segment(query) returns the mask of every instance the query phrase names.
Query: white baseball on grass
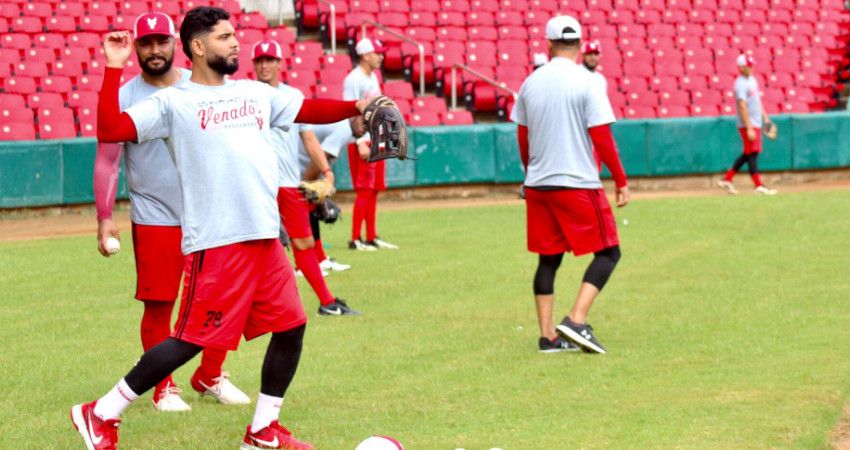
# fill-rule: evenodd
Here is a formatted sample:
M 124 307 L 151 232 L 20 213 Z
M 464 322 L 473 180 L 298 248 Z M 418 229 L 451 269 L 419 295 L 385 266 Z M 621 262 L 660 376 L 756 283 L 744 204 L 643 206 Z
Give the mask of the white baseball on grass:
M 623 225 L 627 225 L 629 224 L 628 219 L 623 219 Z
M 106 241 L 105 246 L 106 251 L 111 255 L 117 254 L 120 250 L 121 246 L 120 242 L 117 238 L 113 237 L 109 237 Z

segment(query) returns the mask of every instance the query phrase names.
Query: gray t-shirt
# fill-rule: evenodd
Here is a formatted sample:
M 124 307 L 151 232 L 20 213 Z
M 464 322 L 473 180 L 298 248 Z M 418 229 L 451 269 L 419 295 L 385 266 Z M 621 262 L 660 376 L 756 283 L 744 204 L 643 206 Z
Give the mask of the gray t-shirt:
M 762 128 L 762 108 L 758 83 L 754 76 L 746 77 L 740 75 L 736 80 L 734 84 L 734 90 L 736 102 L 739 100 L 745 100 L 748 111 L 751 125 L 756 128 Z M 737 124 L 739 128 L 745 128 L 739 111 L 737 117 Z
M 182 250 L 184 254 L 250 240 L 278 238 L 280 222 L 276 199 L 278 188 L 277 155 L 270 128 L 289 129 L 302 105 L 303 96 L 290 94 L 259 82 L 247 80 L 227 80 L 222 86 L 205 86 L 188 81 L 162 90 L 126 110 L 134 122 L 140 142 L 163 138 L 177 167 L 183 198 L 184 213 L 181 219 L 183 235 Z
M 366 75 L 360 66 L 356 66 L 345 78 L 343 84 L 343 100 L 358 100 L 381 95 L 380 85 L 376 73 L 373 71 L 370 75 Z
M 272 135 L 274 139 L 278 160 L 279 182 L 279 187 L 295 188 L 300 184 L 300 171 L 298 151 L 301 141 L 299 131 L 300 125 L 297 124 L 286 130 L 278 128 L 272 128 Z M 303 100 L 303 94 L 298 90 L 281 83 L 277 85 L 277 89 L 290 96 L 301 97 Z
M 131 219 L 133 223 L 146 225 L 173 226 L 179 225 L 182 212 L 182 200 L 177 171 L 162 139 L 157 139 L 141 143 L 124 143 L 123 153 L 126 165 L 126 176 L 131 206 Z M 162 89 L 148 84 L 140 75 L 133 78 L 120 88 L 119 95 L 120 108 L 124 110 Z M 179 83 L 189 79 L 191 72 L 180 68 L 182 77 Z
M 300 125 L 300 132 L 309 131 L 314 132 L 321 147 L 328 158 L 328 162 L 332 165 L 338 158 L 341 152 L 345 150 L 352 138 L 352 134 L 348 119 L 338 122 L 329 124 L 313 125 Z M 301 139 L 299 139 L 299 162 L 301 174 L 303 175 L 311 160 Z
M 583 67 L 563 57 L 555 57 L 548 63 L 540 67 L 527 78 L 521 87 L 511 117 L 514 122 L 528 127 L 529 137 L 529 161 L 525 181 L 525 186 L 556 186 L 595 189 L 602 187 L 588 128 L 612 123 L 616 120 L 603 86 Z

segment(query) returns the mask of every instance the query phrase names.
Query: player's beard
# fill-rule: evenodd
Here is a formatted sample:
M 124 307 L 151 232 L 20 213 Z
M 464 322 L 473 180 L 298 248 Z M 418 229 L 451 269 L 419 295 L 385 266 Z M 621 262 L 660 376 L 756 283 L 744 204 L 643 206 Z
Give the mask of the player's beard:
M 172 57 L 160 57 L 156 56 L 150 57 L 143 61 L 139 57 L 139 64 L 143 72 L 149 75 L 154 76 L 158 76 L 166 74 L 172 68 L 173 60 L 173 54 Z M 164 61 L 164 63 L 161 67 L 157 68 L 152 67 L 147 64 L 154 59 L 160 59 Z
M 231 75 L 238 71 L 238 58 L 234 59 L 232 63 L 228 62 L 227 57 L 217 55 L 213 55 L 207 62 L 208 66 L 213 70 L 223 75 Z

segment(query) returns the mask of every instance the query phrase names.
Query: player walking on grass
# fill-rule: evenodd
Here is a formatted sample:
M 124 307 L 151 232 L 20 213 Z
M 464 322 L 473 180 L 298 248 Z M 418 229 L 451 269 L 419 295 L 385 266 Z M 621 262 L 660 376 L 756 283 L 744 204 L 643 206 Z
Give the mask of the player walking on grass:
M 368 162 L 369 136 L 367 134 L 348 146 L 349 167 L 356 196 L 353 212 L 351 240 L 348 247 L 353 250 L 372 251 L 379 249 L 399 249 L 397 246 L 381 239 L 377 234 L 377 203 L 379 191 L 386 191 L 386 170 L 385 161 Z M 379 41 L 363 38 L 356 44 L 355 51 L 359 58 L 359 64 L 345 77 L 343 85 L 343 98 L 347 100 L 359 100 L 381 95 L 380 85 L 376 73 L 381 67 L 383 61 L 385 49 Z M 364 220 L 366 225 L 366 241 L 360 239 Z
M 777 191 L 763 185 L 757 164 L 758 157 L 762 150 L 762 141 L 761 130 L 763 125 L 767 127 L 773 126 L 772 122 L 763 109 L 758 82 L 753 75 L 754 59 L 750 56 L 743 54 L 738 56 L 737 63 L 740 74 L 734 85 L 734 92 L 738 114 L 737 121 L 743 144 L 743 152 L 727 172 L 723 179 L 718 181 L 718 185 L 732 195 L 738 193 L 732 182 L 735 175 L 746 163 L 749 168 L 749 172 L 755 186 L 755 193 L 763 195 L 775 195 Z
M 272 333 L 263 363 L 260 392 L 253 421 L 246 430 L 242 449 L 273 448 L 312 449 L 312 445 L 299 441 L 277 422 L 283 397 L 298 367 L 306 321 L 293 274 L 278 238 L 280 221 L 276 199 L 278 180 L 277 166 L 270 128 L 289 129 L 295 122 L 330 123 L 361 114 L 368 102 L 310 101 L 254 81 L 225 79 L 238 70 L 239 45 L 227 11 L 212 7 L 196 7 L 188 12 L 179 31 L 184 51 L 192 59 L 193 71 L 188 81 L 159 91 L 121 113 L 117 94 L 122 69 L 131 52 L 128 32 L 110 32 L 103 43 L 107 62 L 98 108 L 98 139 L 104 142 L 140 142 L 163 138 L 177 169 L 183 201 L 182 228 L 182 249 L 186 259 L 183 295 L 178 319 L 172 336 L 145 352 L 135 366 L 105 395 L 96 401 L 75 405 L 71 411 L 72 421 L 89 449 L 109 449 L 117 447 L 119 416 L 131 403 L 205 348 L 236 349 L 242 334 L 249 340 L 267 333 Z
M 131 203 L 132 235 L 136 263 L 137 287 L 135 298 L 143 302 L 144 310 L 141 322 L 141 340 L 145 352 L 171 335 L 171 318 L 183 271 L 184 258 L 180 250 L 182 202 L 176 169 L 168 154 L 163 140 L 157 139 L 143 143 L 99 144 L 95 162 L 94 187 L 98 221 L 98 250 L 107 258 L 106 241 L 109 237 L 119 238 L 119 231 L 112 218 L 122 147 L 126 164 L 128 188 Z M 134 23 L 134 47 L 142 71 L 141 75 L 133 78 L 119 90 L 120 108 L 126 109 L 160 90 L 188 79 L 191 72 L 173 66 L 175 43 L 175 28 L 170 16 L 157 12 L 141 14 Z M 248 404 L 251 399 L 229 381 L 227 372 L 221 370 L 227 351 L 210 348 L 203 351 L 201 364 L 191 379 L 192 388 L 203 394 L 210 394 L 224 404 Z M 184 411 L 192 409 L 180 396 L 181 392 L 170 375 L 154 388 L 153 404 L 159 411 Z
M 349 308 L 344 300 L 335 297 L 330 291 L 325 281 L 315 250 L 315 245 L 309 220 L 310 211 L 306 198 L 298 189 L 301 179 L 298 157 L 299 126 L 294 126 L 285 131 L 278 128 L 271 130 L 278 163 L 279 183 L 277 198 L 281 219 L 292 244 L 292 249 L 296 265 L 304 275 L 319 299 L 320 303 L 318 310 L 319 315 L 356 315 L 360 313 Z M 253 47 L 252 58 L 258 80 L 293 97 L 300 95 L 300 91 L 284 84 L 279 81 L 281 68 L 282 50 L 279 44 L 271 39 L 257 42 Z M 333 186 L 335 177 L 321 147 L 311 146 L 307 148 L 311 159 L 318 167 L 326 182 Z
M 557 16 L 548 21 L 545 34 L 549 42 L 550 62 L 533 72 L 522 85 L 511 118 L 518 124 L 518 140 L 522 161 L 526 168 L 527 239 L 529 251 L 539 254 L 539 262 L 533 284 L 540 331 L 539 348 L 542 353 L 583 349 L 588 352 L 606 353 L 587 321 L 590 307 L 608 280 L 620 257 L 619 243 L 614 216 L 602 187 L 594 157 L 594 147 L 614 177 L 618 207 L 626 206 L 630 197 L 627 181 L 610 128 L 615 118 L 604 89 L 588 72 L 576 63 L 581 39 L 581 26 L 575 18 L 568 16 Z M 595 256 L 586 271 L 573 307 L 559 325 L 553 327 L 554 280 L 565 251 L 578 256 L 593 252 Z

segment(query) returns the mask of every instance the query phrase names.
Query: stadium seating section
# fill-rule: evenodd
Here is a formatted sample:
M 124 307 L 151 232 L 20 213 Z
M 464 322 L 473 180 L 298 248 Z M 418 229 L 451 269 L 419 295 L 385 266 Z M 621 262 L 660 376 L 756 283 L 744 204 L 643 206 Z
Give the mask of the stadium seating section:
M 341 98 L 343 79 L 353 65 L 350 56 L 327 52 L 331 23 L 335 23 L 337 40 L 350 45 L 360 37 L 363 21 L 373 21 L 422 45 L 426 53 L 425 66 L 419 66 L 418 47 L 370 24 L 366 33 L 383 40 L 390 48 L 386 56 L 383 90 L 395 98 L 413 126 L 473 123 L 473 112 L 496 112 L 504 119 L 512 104 L 512 95 L 459 70 L 457 91 L 469 110 L 449 111 L 445 98 L 416 95 L 421 72 L 432 93 L 445 97 L 451 93 L 451 66 L 461 63 L 515 91 L 530 71 L 533 54 L 547 52 L 543 33 L 547 19 L 559 12 L 578 16 L 590 38 L 600 41 L 603 50 L 601 71 L 608 78 L 610 98 L 618 117 L 639 118 L 722 115 L 735 112 L 730 89 L 736 75 L 735 58 L 743 49 L 754 54 L 764 91 L 764 103 L 769 113 L 816 112 L 835 107 L 839 80 L 850 78 L 848 52 L 850 17 L 842 0 L 363 0 L 333 0 L 337 15 L 332 21 L 327 3 L 310 0 L 295 1 L 298 32 L 320 32 L 321 40 L 301 39 L 286 27 L 272 28 L 259 12 L 244 12 L 238 0 L 116 1 L 72 0 L 0 0 L 0 140 L 48 139 L 95 135 L 97 91 L 101 84 L 104 62 L 100 45 L 102 35 L 109 30 L 130 29 L 137 14 L 156 9 L 174 16 L 179 27 L 181 15 L 194 6 L 211 3 L 232 12 L 242 46 L 238 76 L 251 78 L 250 44 L 266 36 L 288 47 L 282 80 L 314 98 Z M 133 58 L 125 72 L 126 79 L 141 72 Z M 176 64 L 189 67 L 186 57 L 177 49 Z

